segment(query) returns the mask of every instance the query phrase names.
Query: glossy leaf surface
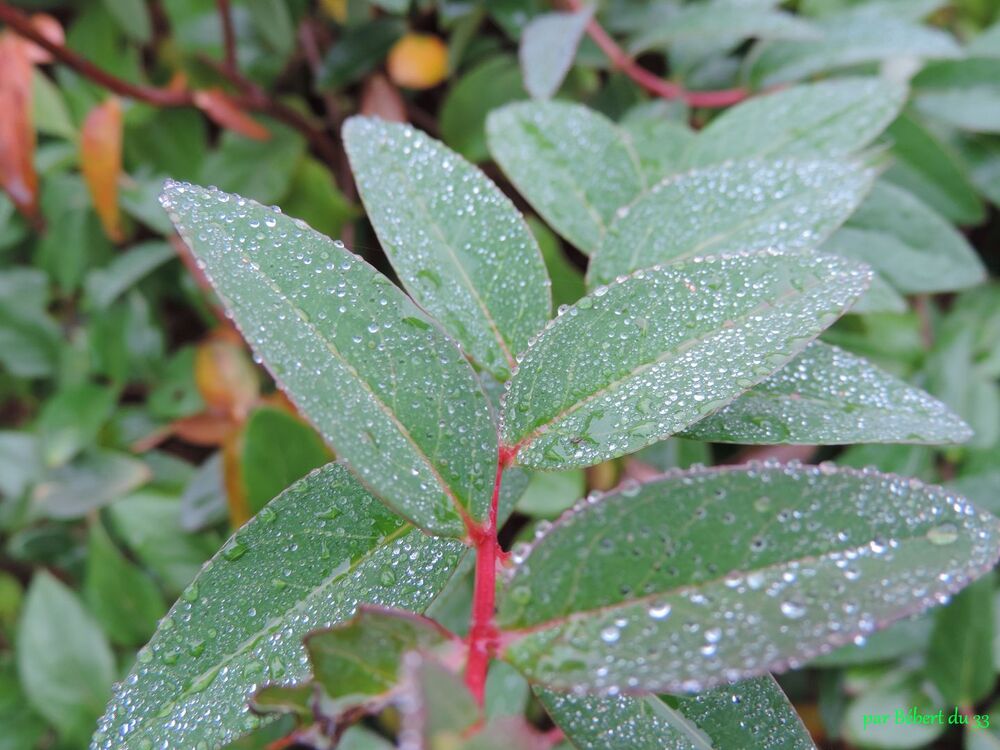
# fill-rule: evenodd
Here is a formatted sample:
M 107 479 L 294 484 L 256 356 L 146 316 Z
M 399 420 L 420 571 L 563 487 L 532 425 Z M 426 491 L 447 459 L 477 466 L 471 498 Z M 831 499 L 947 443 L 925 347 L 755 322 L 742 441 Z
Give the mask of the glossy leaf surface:
M 647 186 L 636 153 L 616 125 L 600 114 L 583 106 L 561 102 L 513 103 L 491 113 L 487 121 L 487 135 L 490 152 L 518 190 L 556 231 L 587 255 L 595 250 L 619 207 L 632 201 Z
M 284 389 L 337 452 L 384 501 L 421 526 L 440 534 L 464 534 L 463 515 L 485 519 L 492 488 L 489 467 L 496 461 L 496 437 L 486 398 L 462 353 L 413 302 L 363 260 L 303 224 L 246 199 L 193 186 L 170 183 L 162 198 L 173 220 L 220 293 L 249 342 Z
M 729 442 L 747 444 L 775 444 L 792 443 L 811 444 L 892 443 L 960 443 L 972 437 L 971 429 L 944 404 L 923 391 L 909 385 L 858 356 L 817 341 L 786 366 L 732 403 L 685 431 L 685 437 L 712 442 Z
M 556 724 L 564 731 L 577 750 L 603 750 L 610 747 L 628 748 L 632 750 L 730 750 L 734 748 L 753 748 L 757 750 L 814 750 L 815 746 L 798 716 L 772 677 L 768 676 L 719 687 L 690 697 L 626 696 L 609 697 L 579 696 L 537 688 L 535 692 Z
M 722 113 L 698 134 L 687 158 L 691 166 L 711 164 L 734 158 L 775 155 L 786 157 L 834 157 L 848 154 L 870 143 L 898 114 L 906 98 L 905 88 L 877 79 L 847 78 L 799 86 L 753 98 Z
M 504 401 L 503 444 L 518 447 L 517 460 L 527 467 L 551 469 L 590 465 L 637 449 L 684 429 L 729 402 L 785 364 L 840 315 L 867 285 L 869 273 L 857 264 L 833 257 L 769 252 L 710 257 L 639 271 L 620 283 L 599 287 L 551 322 L 523 356 Z
M 786 670 L 900 618 L 931 607 L 992 567 L 1000 553 L 1000 522 L 949 491 L 892 475 L 826 466 L 757 464 L 750 466 L 671 473 L 644 486 L 631 485 L 566 515 L 537 539 L 512 576 L 500 606 L 499 623 L 509 630 L 504 656 L 533 681 L 559 689 L 693 691 L 771 671 Z
M 689 171 L 665 180 L 618 213 L 590 264 L 587 275 L 591 284 L 608 283 L 618 275 L 695 256 L 757 249 L 798 250 L 815 248 L 847 218 L 861 202 L 871 183 L 872 173 L 851 164 L 828 161 L 764 160 L 750 159 Z
M 348 619 L 361 602 L 420 611 L 429 605 L 449 578 L 466 547 L 454 540 L 427 537 L 389 512 L 340 464 L 331 464 L 305 477 L 273 501 L 226 543 L 174 605 L 149 644 L 141 650 L 131 674 L 118 687 L 93 743 L 102 750 L 144 748 L 150 743 L 169 748 L 192 748 L 202 742 L 215 747 L 239 736 L 257 724 L 245 706 L 248 695 L 261 683 L 302 679 L 309 670 L 301 639 L 310 631 Z
M 526 223 L 508 198 L 478 169 L 440 143 L 408 125 L 388 123 L 372 118 L 351 118 L 344 127 L 344 137 L 358 187 L 381 244 L 408 291 L 419 304 L 430 312 L 473 358 L 501 380 L 507 377 L 517 355 L 550 317 L 549 281 L 540 251 Z

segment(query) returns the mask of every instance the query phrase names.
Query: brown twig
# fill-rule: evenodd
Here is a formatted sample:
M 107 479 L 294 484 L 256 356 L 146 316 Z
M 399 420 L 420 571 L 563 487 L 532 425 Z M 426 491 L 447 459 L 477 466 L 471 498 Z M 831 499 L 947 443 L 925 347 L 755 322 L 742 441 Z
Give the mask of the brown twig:
M 0 2 L 0 20 L 18 34 L 48 51 L 54 59 L 68 66 L 95 83 L 119 95 L 161 107 L 195 107 L 194 91 L 135 84 L 116 77 L 64 46 L 48 39 L 34 27 L 28 16 L 5 2 Z M 227 76 L 241 91 L 241 95 L 233 97 L 233 101 L 243 109 L 271 116 L 295 129 L 305 136 L 317 154 L 330 165 L 337 165 L 337 150 L 335 144 L 323 129 L 314 125 L 308 117 L 294 108 L 268 96 L 265 91 L 243 77 L 235 70 L 229 70 Z
M 702 92 L 689 91 L 679 84 L 662 79 L 639 65 L 623 50 L 595 19 L 591 19 L 587 28 L 588 34 L 609 59 L 613 66 L 628 76 L 639 85 L 654 95 L 670 100 L 681 100 L 693 107 L 718 108 L 734 104 L 748 97 L 749 93 L 746 89 L 740 88 Z M 582 7 L 581 0 L 566 0 L 566 6 L 573 11 L 580 11 Z
M 231 73 L 236 74 L 238 70 L 236 43 L 236 39 L 232 19 L 230 4 L 229 0 L 216 0 L 217 9 L 221 24 L 223 37 L 225 66 Z

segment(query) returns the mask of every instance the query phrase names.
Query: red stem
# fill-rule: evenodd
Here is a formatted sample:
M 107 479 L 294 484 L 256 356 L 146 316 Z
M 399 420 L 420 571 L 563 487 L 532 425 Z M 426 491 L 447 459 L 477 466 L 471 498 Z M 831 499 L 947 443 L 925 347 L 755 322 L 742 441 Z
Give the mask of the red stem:
M 470 533 L 476 552 L 476 566 L 470 630 L 468 639 L 469 651 L 466 673 L 466 684 L 479 704 L 483 704 L 489 659 L 495 649 L 498 633 L 494 620 L 497 560 L 499 548 L 497 522 L 499 496 L 503 470 L 507 462 L 505 451 L 501 449 L 497 463 L 493 493 L 487 522 L 483 526 L 471 528 Z
M 237 71 L 237 56 L 235 32 L 233 26 L 229 0 L 217 0 L 217 7 L 223 34 L 224 52 L 225 65 L 229 70 L 233 72 Z
M 663 79 L 643 68 L 630 58 L 596 20 L 592 19 L 588 24 L 587 31 L 589 35 L 608 58 L 614 66 L 652 94 L 668 100 L 679 99 L 694 107 L 716 108 L 728 106 L 747 98 L 749 94 L 746 90 L 741 88 L 704 92 L 694 92 L 686 90 L 683 86 Z M 580 0 L 565 0 L 571 10 L 578 11 L 582 8 Z

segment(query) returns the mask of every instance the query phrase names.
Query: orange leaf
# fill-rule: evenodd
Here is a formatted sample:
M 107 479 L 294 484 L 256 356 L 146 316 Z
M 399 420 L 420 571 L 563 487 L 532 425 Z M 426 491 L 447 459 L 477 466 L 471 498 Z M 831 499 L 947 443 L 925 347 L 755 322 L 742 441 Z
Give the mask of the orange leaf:
M 82 126 L 80 148 L 81 171 L 90 193 L 96 211 L 106 234 L 115 242 L 121 242 L 124 238 L 118 201 L 118 184 L 122 168 L 122 112 L 119 100 L 113 96 L 89 112 Z
M 258 375 L 243 346 L 227 339 L 224 335 L 218 335 L 198 346 L 195 361 L 195 382 L 210 411 L 224 415 L 236 421 L 244 420 L 252 407 L 256 404 L 260 394 L 260 385 Z
M 59 21 L 52 16 L 44 13 L 31 15 L 31 23 L 39 33 L 49 41 L 57 45 L 63 45 L 65 41 L 65 36 L 63 28 Z M 31 42 L 25 41 L 29 60 L 35 64 L 47 64 L 53 61 L 52 55 L 45 49 Z
M 262 125 L 241 110 L 235 101 L 220 89 L 205 89 L 194 92 L 194 102 L 209 118 L 222 127 L 232 130 L 246 137 L 257 140 L 269 140 L 270 132 Z
M 227 417 L 204 413 L 176 420 L 170 424 L 170 432 L 183 441 L 200 446 L 215 446 L 222 445 L 231 434 L 237 429 L 238 425 Z
M 427 89 L 438 85 L 447 77 L 448 67 L 448 51 L 446 45 L 439 37 L 428 34 L 408 33 L 396 42 L 390 51 L 387 62 L 387 69 L 390 78 L 396 85 L 411 89 Z
M 243 437 L 242 432 L 234 432 L 224 443 L 222 452 L 223 478 L 229 512 L 231 526 L 235 529 L 240 527 L 250 520 L 250 514 L 245 484 L 242 473 L 242 455 Z
M 365 80 L 361 93 L 360 108 L 362 114 L 377 116 L 384 120 L 403 123 L 407 121 L 406 107 L 402 96 L 396 87 L 383 75 L 376 73 Z
M 9 32 L 0 32 L 0 186 L 9 196 L 16 207 L 28 218 L 38 220 L 38 179 L 34 164 L 34 158 L 36 141 L 32 118 L 32 66 L 29 54 L 29 45 L 20 38 Z

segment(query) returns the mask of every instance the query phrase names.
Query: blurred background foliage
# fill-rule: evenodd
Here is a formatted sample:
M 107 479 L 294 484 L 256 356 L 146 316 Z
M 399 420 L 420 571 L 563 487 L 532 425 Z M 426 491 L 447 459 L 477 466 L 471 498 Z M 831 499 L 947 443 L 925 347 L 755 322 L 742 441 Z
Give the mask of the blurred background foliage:
M 939 283 L 944 270 L 921 258 L 921 232 L 951 222 L 947 242 L 970 243 L 996 275 L 1000 234 L 1000 5 L 994 0 L 709 0 L 705 2 L 608 0 L 597 11 L 601 24 L 642 67 L 671 81 L 663 97 L 586 36 L 570 53 L 568 70 L 552 70 L 551 50 L 521 45 L 524 30 L 555 8 L 539 0 L 232 0 L 26 0 L 0 4 L 0 643 L 0 750 L 84 747 L 111 690 L 172 602 L 227 535 L 287 485 L 333 456 L 255 362 L 173 234 L 156 200 L 164 177 L 214 185 L 282 208 L 389 270 L 360 208 L 338 137 L 341 120 L 357 111 L 412 123 L 441 139 L 507 186 L 485 147 L 484 120 L 491 108 L 557 90 L 654 139 L 699 128 L 715 115 L 683 90 L 743 91 L 861 71 L 913 82 L 912 101 L 877 146 L 886 167 L 880 184 L 900 187 L 914 215 L 873 201 L 841 231 L 866 247 L 884 282 L 860 313 L 847 316 L 825 337 L 928 389 L 958 411 L 977 431 L 972 443 L 957 448 L 874 446 L 750 450 L 670 439 L 634 457 L 579 471 L 534 476 L 505 542 L 554 517 L 585 492 L 667 468 L 767 456 L 868 465 L 953 485 L 983 507 L 1000 511 L 1000 287 L 991 282 L 957 293 Z M 1000 705 L 993 704 L 1000 659 L 1000 599 L 990 576 L 938 610 L 822 659 L 781 680 L 822 747 L 1000 748 Z M 996 731 L 921 726 L 894 727 L 891 736 L 850 736 L 844 716 L 915 705 L 994 712 Z M 583 257 L 536 218 L 530 218 L 553 278 L 556 304 L 571 303 L 583 293 Z M 436 614 L 459 632 L 465 627 L 469 588 L 460 578 Z M 289 729 L 279 723 L 238 744 L 261 748 Z M 528 692 L 508 674 L 510 700 L 523 706 Z

